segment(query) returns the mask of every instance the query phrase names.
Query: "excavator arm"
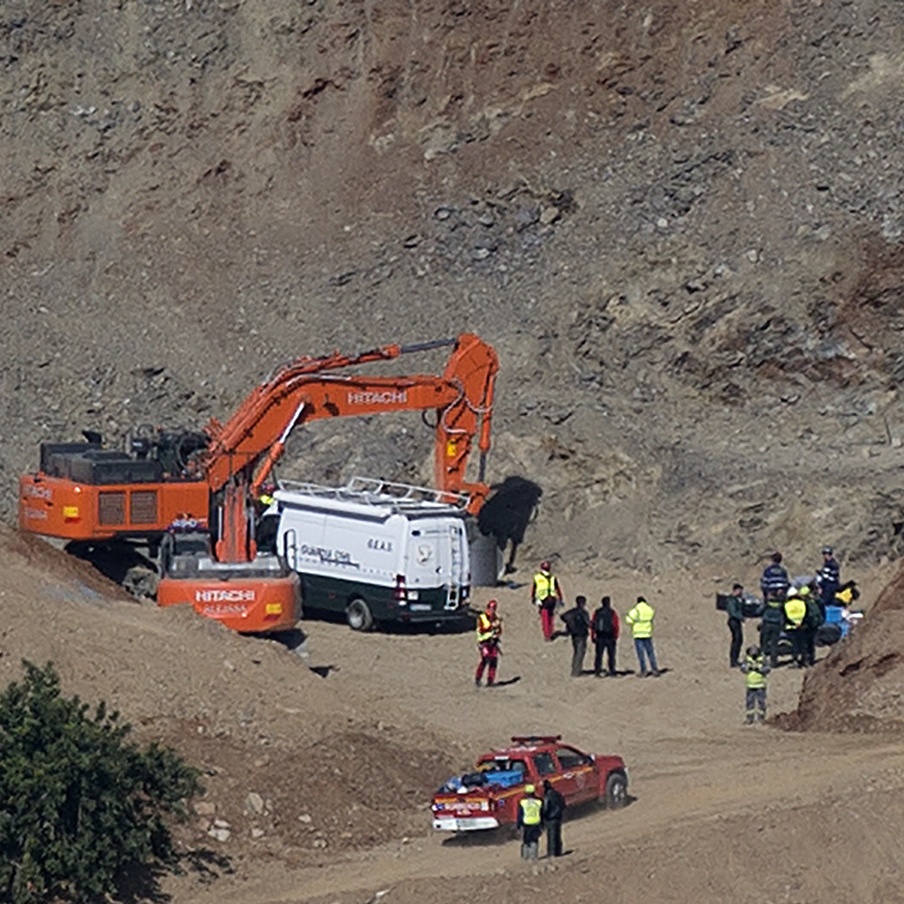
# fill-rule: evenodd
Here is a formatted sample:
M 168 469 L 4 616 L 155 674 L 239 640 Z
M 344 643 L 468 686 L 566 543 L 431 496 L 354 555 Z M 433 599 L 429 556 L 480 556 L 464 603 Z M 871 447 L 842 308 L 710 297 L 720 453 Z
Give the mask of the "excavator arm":
M 215 494 L 238 482 L 255 496 L 281 456 L 293 427 L 320 419 L 370 415 L 401 411 L 435 411 L 434 480 L 437 488 L 450 494 L 469 493 L 471 510 L 477 512 L 488 492 L 484 477 L 486 455 L 489 449 L 494 386 L 499 361 L 493 348 L 474 334 L 466 333 L 455 338 L 405 346 L 390 345 L 353 356 L 334 354 L 321 358 L 302 358 L 278 371 L 254 390 L 225 425 L 212 420 L 206 429 L 211 442 L 195 465 Z M 443 375 L 370 376 L 335 374 L 328 372 L 445 346 L 454 346 Z M 476 440 L 481 456 L 477 482 L 466 482 L 466 468 Z

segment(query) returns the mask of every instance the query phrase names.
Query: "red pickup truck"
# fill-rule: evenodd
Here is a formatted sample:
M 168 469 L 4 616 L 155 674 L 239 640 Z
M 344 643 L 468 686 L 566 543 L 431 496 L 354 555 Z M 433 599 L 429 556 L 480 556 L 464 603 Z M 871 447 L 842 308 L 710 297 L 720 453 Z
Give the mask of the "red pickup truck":
M 541 797 L 545 779 L 564 795 L 568 806 L 596 800 L 602 801 L 611 809 L 619 808 L 627 802 L 628 775 L 624 760 L 616 755 L 586 754 L 573 746 L 561 743 L 561 736 L 517 736 L 512 738 L 512 745 L 486 753 L 478 758 L 475 771 L 450 778 L 432 798 L 433 827 L 438 830 L 460 832 L 489 829 L 516 824 L 518 803 L 523 796 L 525 784 L 533 784 Z

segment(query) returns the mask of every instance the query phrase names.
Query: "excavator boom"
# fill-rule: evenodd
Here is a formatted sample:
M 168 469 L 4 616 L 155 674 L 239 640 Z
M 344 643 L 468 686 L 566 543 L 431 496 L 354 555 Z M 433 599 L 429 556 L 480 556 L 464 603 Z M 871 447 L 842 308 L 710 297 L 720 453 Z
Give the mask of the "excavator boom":
M 434 479 L 437 488 L 454 494 L 471 491 L 481 503 L 487 492 L 482 485 L 485 457 L 489 449 L 494 384 L 499 362 L 493 348 L 471 333 L 452 339 L 407 346 L 387 346 L 349 358 L 337 354 L 321 359 L 305 358 L 284 368 L 256 389 L 225 426 L 213 421 L 206 427 L 212 443 L 198 463 L 212 491 L 217 492 L 238 474 L 247 475 L 251 489 L 258 490 L 283 451 L 289 433 L 296 425 L 327 418 L 371 415 L 402 411 L 436 411 Z M 371 377 L 327 374 L 333 370 L 454 344 L 444 375 L 384 376 Z M 479 483 L 466 484 L 465 471 L 476 435 L 481 455 Z

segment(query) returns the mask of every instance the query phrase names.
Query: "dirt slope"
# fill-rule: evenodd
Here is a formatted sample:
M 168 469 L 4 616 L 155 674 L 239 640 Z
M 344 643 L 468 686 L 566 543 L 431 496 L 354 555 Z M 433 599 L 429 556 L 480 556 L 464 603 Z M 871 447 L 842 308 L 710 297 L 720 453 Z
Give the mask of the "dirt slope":
M 141 737 L 163 738 L 204 769 L 207 791 L 182 839 L 229 859 L 211 875 L 167 879 L 163 890 L 179 904 L 227 902 L 361 901 L 385 889 L 398 902 L 470 900 L 490 881 L 499 900 L 516 901 L 531 889 L 589 900 L 605 882 L 614 901 L 632 902 L 651 892 L 660 900 L 722 901 L 732 887 L 742 902 L 788 894 L 804 902 L 832 892 L 840 902 L 880 899 L 862 896 L 887 891 L 900 854 L 894 843 L 900 820 L 904 752 L 896 741 L 742 726 L 742 679 L 724 666 L 727 632 L 709 591 L 725 580 L 711 571 L 678 576 L 668 586 L 635 573 L 614 572 L 603 581 L 563 570 L 566 587 L 595 597 L 605 589 L 620 608 L 641 589 L 659 608 L 657 648 L 666 673 L 659 679 L 569 679 L 570 646 L 564 637 L 546 645 L 523 588 L 498 590 L 506 631 L 500 688 L 473 690 L 474 643 L 471 634 L 354 634 L 342 625 L 308 621 L 307 659 L 269 642 L 237 637 L 183 611 L 138 605 L 55 551 L 4 534 L 0 681 L 19 677 L 19 659 L 56 661 L 67 692 L 116 705 Z M 589 749 L 623 753 L 629 765 L 633 803 L 622 812 L 585 811 L 565 825 L 569 857 L 533 872 L 517 862 L 517 844 L 506 838 L 451 841 L 431 834 L 427 802 L 435 785 L 463 767 L 479 749 L 525 731 L 558 731 Z M 801 674 L 781 667 L 770 681 L 771 711 L 795 709 Z M 878 572 L 864 581 L 864 600 L 873 600 L 886 576 Z M 834 653 L 807 678 L 807 686 L 831 671 Z M 621 643 L 621 668 L 635 667 L 629 644 Z M 773 867 L 763 874 L 763 856 Z

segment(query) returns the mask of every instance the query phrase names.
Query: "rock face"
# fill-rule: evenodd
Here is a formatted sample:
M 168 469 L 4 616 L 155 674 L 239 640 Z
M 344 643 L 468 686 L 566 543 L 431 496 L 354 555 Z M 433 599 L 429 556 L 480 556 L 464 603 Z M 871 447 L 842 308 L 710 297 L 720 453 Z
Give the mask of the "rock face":
M 498 346 L 503 364 L 490 477 L 534 480 L 544 493 L 523 553 L 562 554 L 601 571 L 612 561 L 651 571 L 730 556 L 752 562 L 775 544 L 808 559 L 830 538 L 852 563 L 900 555 L 904 500 L 899 478 L 904 419 L 898 386 L 904 372 L 904 202 L 900 191 L 904 10 L 891 0 L 862 3 L 674 3 L 495 2 L 368 5 L 312 0 L 288 11 L 282 2 L 30 3 L 11 0 L 0 18 L 3 252 L 0 470 L 3 514 L 14 515 L 14 477 L 36 465 L 38 441 L 72 439 L 91 426 L 117 444 L 140 422 L 202 426 L 210 416 L 225 418 L 272 367 L 298 356 L 477 331 Z M 357 473 L 426 480 L 430 441 L 415 419 L 378 418 L 363 426 L 319 425 L 293 438 L 283 476 L 335 480 Z

